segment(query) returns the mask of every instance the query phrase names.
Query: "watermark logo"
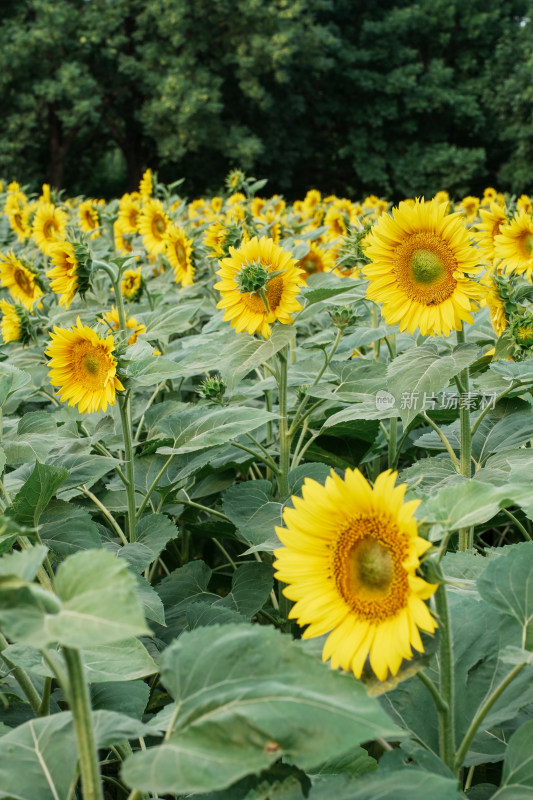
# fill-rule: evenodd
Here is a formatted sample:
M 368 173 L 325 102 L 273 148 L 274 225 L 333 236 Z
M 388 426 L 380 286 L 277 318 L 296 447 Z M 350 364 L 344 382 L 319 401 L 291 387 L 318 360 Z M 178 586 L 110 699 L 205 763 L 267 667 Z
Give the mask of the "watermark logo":
M 395 398 L 392 394 L 385 390 L 380 390 L 376 393 L 375 402 L 376 408 L 381 411 L 389 410 L 394 407 L 395 403 Z
M 421 412 L 434 409 L 447 410 L 465 409 L 474 410 L 481 410 L 487 408 L 495 408 L 497 392 L 462 392 L 444 391 L 437 393 L 432 393 L 413 391 L 403 391 L 399 399 L 399 409 L 404 410 L 416 410 Z M 385 411 L 393 408 L 396 403 L 396 399 L 389 391 L 379 389 L 375 396 L 375 407 L 380 411 Z

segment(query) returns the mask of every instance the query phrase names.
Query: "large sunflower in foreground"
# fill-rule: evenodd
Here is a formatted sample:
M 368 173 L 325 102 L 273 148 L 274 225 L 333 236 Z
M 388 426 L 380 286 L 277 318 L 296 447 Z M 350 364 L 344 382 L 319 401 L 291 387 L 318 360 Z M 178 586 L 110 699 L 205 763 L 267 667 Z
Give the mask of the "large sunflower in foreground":
M 69 405 L 78 405 L 79 413 L 105 412 L 108 405 L 114 405 L 116 400 L 116 390 L 123 390 L 124 387 L 116 375 L 116 360 L 113 355 L 114 344 L 113 337 L 100 338 L 97 333 L 83 324 L 78 316 L 76 326 L 69 330 L 55 326 L 48 346 L 44 353 L 51 358 L 49 364 L 51 368 L 49 375 L 52 385 L 60 388 L 57 393 L 62 401 L 68 401 Z
M 428 201 L 417 199 L 415 203 L 402 202 L 393 211 L 393 215 L 383 214 L 364 240 L 365 255 L 372 261 L 362 270 L 370 282 L 366 297 L 383 304 L 382 312 L 388 324 L 400 323 L 399 328 L 413 334 L 418 326 L 422 335 L 437 334 L 448 336 L 451 330 L 460 330 L 464 321 L 473 322 L 471 312 L 476 309 L 475 301 L 481 296 L 479 286 L 466 275 L 478 271 L 479 251 L 473 247 L 460 214 L 447 214 L 447 205 L 434 200 Z
M 283 517 L 286 528 L 275 528 L 284 547 L 275 551 L 276 578 L 286 584 L 283 593 L 295 603 L 288 615 L 307 627 L 302 637 L 309 638 L 329 633 L 323 649 L 323 660 L 331 659 L 332 667 L 351 671 L 359 679 L 368 655 L 373 670 L 380 680 L 385 680 L 389 671 L 395 676 L 403 659 L 411 659 L 413 649 L 424 652 L 419 630 L 431 633 L 436 629 L 436 624 L 425 602 L 437 588 L 416 575 L 420 556 L 432 545 L 417 535 L 416 520 L 412 517 L 419 501 L 404 502 L 405 484 L 394 487 L 396 474 L 388 470 L 377 477 L 373 490 L 359 471 L 348 469 L 343 480 L 332 470 L 324 486 L 311 479 L 305 479 L 301 498 L 292 497 L 294 508 L 286 508 Z
M 295 259 L 268 237 L 254 238 L 237 248 L 229 247 L 230 256 L 220 261 L 220 269 L 217 273 L 221 279 L 214 287 L 220 291 L 222 298 L 216 307 L 226 309 L 223 320 L 229 320 L 231 325 L 237 332 L 260 333 L 265 337 L 270 336 L 270 324 L 277 320 L 284 324 L 292 323 L 291 313 L 300 310 L 301 306 L 296 299 L 303 281 Z M 270 273 L 279 273 L 270 279 Z
M 12 297 L 17 302 L 19 302 L 30 311 L 35 301 L 44 294 L 39 284 L 39 279 L 37 273 L 29 265 L 25 264 L 12 252 L 5 254 L 0 254 L 0 283 L 3 287 L 8 288 Z

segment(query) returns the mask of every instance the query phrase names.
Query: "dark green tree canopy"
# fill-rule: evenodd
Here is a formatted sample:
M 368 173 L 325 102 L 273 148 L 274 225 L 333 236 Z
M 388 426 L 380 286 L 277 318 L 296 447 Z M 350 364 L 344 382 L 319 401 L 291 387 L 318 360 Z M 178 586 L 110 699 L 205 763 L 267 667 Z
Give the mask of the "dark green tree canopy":
M 36 186 L 45 180 L 72 193 L 103 195 L 135 188 L 145 167 L 153 167 L 167 182 L 184 176 L 187 195 L 217 190 L 232 166 L 269 178 L 268 190 L 298 196 L 312 186 L 339 194 L 379 193 L 394 198 L 446 189 L 459 196 L 493 183 L 504 189 L 527 191 L 531 178 L 531 35 L 527 0 L 383 0 L 379 3 L 351 0 L 151 0 L 28 0 L 9 4 L 0 24 L 0 87 L 4 117 L 0 151 L 0 174 Z

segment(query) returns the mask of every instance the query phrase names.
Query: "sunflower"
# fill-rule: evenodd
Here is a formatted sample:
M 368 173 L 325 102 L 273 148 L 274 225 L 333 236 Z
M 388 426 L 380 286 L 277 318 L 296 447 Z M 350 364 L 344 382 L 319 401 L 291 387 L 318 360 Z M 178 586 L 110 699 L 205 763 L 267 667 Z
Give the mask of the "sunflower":
M 335 265 L 335 259 L 332 250 L 328 251 L 321 248 L 312 241 L 309 245 L 309 252 L 298 262 L 297 266 L 303 271 L 305 279 L 312 274 L 332 271 Z
M 118 222 L 123 233 L 130 234 L 135 234 L 138 230 L 138 225 L 141 209 L 138 193 L 123 194 L 119 202 L 119 207 Z
M 502 228 L 507 222 L 505 211 L 497 202 L 491 202 L 489 210 L 481 208 L 479 212 L 482 222 L 475 227 L 477 243 L 484 257 L 485 262 L 492 263 L 495 256 L 494 239 L 500 232 Z
M 59 304 L 68 309 L 74 298 L 79 288 L 79 277 L 78 270 L 79 266 L 73 245 L 68 242 L 56 243 L 50 247 L 50 257 L 54 267 L 45 273 L 50 280 L 51 290 L 60 295 Z
M 131 301 L 136 301 L 140 299 L 143 288 L 143 282 L 141 270 L 141 266 L 136 270 L 125 270 L 121 283 L 121 290 L 124 297 Z
M 9 290 L 11 295 L 16 302 L 19 302 L 30 311 L 35 301 L 43 295 L 43 291 L 39 285 L 37 273 L 26 263 L 24 263 L 16 257 L 13 251 L 6 254 L 0 254 L 0 284 Z
M 67 216 L 66 212 L 59 208 L 55 207 L 50 203 L 39 203 L 33 221 L 33 229 L 32 233 L 34 241 L 42 252 L 46 255 L 50 255 L 52 245 L 65 239 L 66 233 Z
M 222 278 L 214 287 L 223 295 L 216 308 L 225 308 L 224 320 L 230 320 L 231 325 L 237 332 L 260 333 L 265 337 L 269 337 L 271 330 L 269 324 L 277 320 L 285 324 L 292 322 L 291 313 L 300 310 L 301 306 L 296 299 L 303 281 L 295 259 L 269 238 L 263 237 L 259 240 L 255 237 L 237 249 L 229 247 L 230 256 L 220 261 L 220 269 L 217 274 Z M 269 279 L 269 273 L 278 273 L 275 276 Z
M 523 194 L 516 200 L 516 212 L 523 211 L 527 214 L 531 214 L 533 211 L 533 206 L 531 198 L 527 194 Z
M 487 273 L 482 277 L 481 284 L 485 289 L 485 301 L 489 311 L 492 326 L 498 338 L 508 326 L 508 321 L 505 309 L 505 303 L 501 296 L 500 291 L 502 281 L 506 280 L 503 276 Z
M 113 223 L 113 232 L 115 249 L 119 253 L 131 253 L 133 250 L 133 245 L 131 241 L 131 235 L 122 223 L 122 218 L 119 216 L 117 220 Z
M 143 174 L 140 182 L 139 189 L 139 193 L 142 198 L 146 199 L 151 197 L 153 193 L 153 177 L 151 169 L 147 169 Z
M 134 316 L 126 317 L 126 328 L 133 331 L 132 334 L 128 340 L 128 345 L 133 345 L 137 340 L 139 334 L 146 332 L 146 327 L 143 323 L 139 323 Z M 118 311 L 116 306 L 113 306 L 110 311 L 103 313 L 101 321 L 109 326 L 113 330 L 118 331 L 120 326 Z
M 169 262 L 173 269 L 176 282 L 181 283 L 184 287 L 193 283 L 194 268 L 192 260 L 192 246 L 193 242 L 188 238 L 183 230 L 172 224 L 170 224 L 166 234 L 165 247 L 165 252 Z
M 364 239 L 363 248 L 370 261 L 362 270 L 370 282 L 367 292 L 367 298 L 383 303 L 382 313 L 389 325 L 400 323 L 400 329 L 413 333 L 418 326 L 422 335 L 435 334 L 449 335 L 451 330 L 460 330 L 464 321 L 472 322 L 471 312 L 476 307 L 473 301 L 482 295 L 478 285 L 464 274 L 480 270 L 477 265 L 479 253 L 472 245 L 460 214 L 447 214 L 447 205 L 438 203 L 435 199 L 427 202 L 419 199 L 412 205 L 402 201 L 391 216 L 384 214 Z
M 44 353 L 51 359 L 49 364 L 51 368 L 49 375 L 52 385 L 59 387 L 57 393 L 62 401 L 68 401 L 69 405 L 78 405 L 79 413 L 105 412 L 108 405 L 114 405 L 116 400 L 115 390 L 124 390 L 123 385 L 116 376 L 116 360 L 113 355 L 114 344 L 112 334 L 106 338 L 100 338 L 97 333 L 83 324 L 78 316 L 75 327 L 70 330 L 54 326 L 54 330 L 51 334 L 51 341 Z
M 18 304 L 14 305 L 0 298 L 0 310 L 3 316 L 0 325 L 3 341 L 5 343 L 20 341 L 24 344 L 28 342 L 30 338 L 29 323 L 29 317 L 24 307 Z
M 25 206 L 13 206 L 11 210 L 7 216 L 11 230 L 16 232 L 18 241 L 24 243 L 28 239 L 31 234 L 31 230 L 25 222 L 24 213 Z
M 78 217 L 80 228 L 84 233 L 91 233 L 91 238 L 96 238 L 101 235 L 98 229 L 101 224 L 96 201 L 89 199 L 81 203 L 78 209 Z
M 477 216 L 478 210 L 480 203 L 480 198 L 473 196 L 467 196 L 462 199 L 459 209 L 466 216 L 467 220 L 472 220 Z
M 275 528 L 284 548 L 275 551 L 276 578 L 286 584 L 283 593 L 296 603 L 288 615 L 307 627 L 302 637 L 309 638 L 329 633 L 323 649 L 323 660 L 331 659 L 332 667 L 352 671 L 359 679 L 368 655 L 373 670 L 380 680 L 385 680 L 389 671 L 395 676 L 403 659 L 412 658 L 412 649 L 424 652 L 419 629 L 432 634 L 437 627 L 425 602 L 437 588 L 416 575 L 420 557 L 432 545 L 417 535 L 417 526 L 413 514 L 419 501 L 404 502 L 405 484 L 394 487 L 397 474 L 388 470 L 377 477 L 373 490 L 359 471 L 348 469 L 343 480 L 332 470 L 324 486 L 309 478 L 304 481 L 302 498 L 292 497 L 294 508 L 286 508 L 282 517 L 287 528 Z
M 533 220 L 529 214 L 521 211 L 507 224 L 502 226 L 499 233 L 494 237 L 494 249 L 495 259 L 504 261 L 504 267 L 507 272 L 514 271 L 518 274 L 525 274 L 530 281 L 533 270 Z
M 150 254 L 157 255 L 164 252 L 165 248 L 165 237 L 170 221 L 164 210 L 161 200 L 155 199 L 148 199 L 145 203 L 139 221 L 139 231 L 143 237 L 143 242 L 146 249 Z

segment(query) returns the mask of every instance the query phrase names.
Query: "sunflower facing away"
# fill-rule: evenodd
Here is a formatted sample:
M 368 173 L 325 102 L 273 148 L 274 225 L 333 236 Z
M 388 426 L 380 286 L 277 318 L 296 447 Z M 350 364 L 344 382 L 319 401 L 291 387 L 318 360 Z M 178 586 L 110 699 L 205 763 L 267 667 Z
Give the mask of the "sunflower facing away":
M 121 283 L 121 290 L 124 297 L 130 301 L 136 301 L 140 299 L 143 288 L 142 270 L 140 266 L 137 270 L 130 269 L 124 271 Z
M 507 224 L 502 226 L 499 233 L 494 237 L 494 249 L 495 259 L 503 261 L 506 272 L 514 271 L 518 274 L 525 274 L 530 281 L 533 271 L 533 220 L 529 214 L 521 211 Z
M 329 633 L 323 649 L 323 660 L 331 659 L 332 667 L 351 671 L 359 679 L 368 655 L 372 669 L 380 680 L 385 680 L 389 671 L 395 676 L 403 659 L 411 659 L 413 649 L 424 652 L 419 630 L 431 633 L 436 629 L 436 624 L 425 602 L 437 588 L 416 575 L 420 557 L 431 545 L 419 536 L 413 514 L 419 501 L 404 502 L 405 484 L 394 487 L 397 474 L 388 470 L 377 477 L 373 489 L 359 471 L 348 469 L 343 480 L 332 470 L 324 486 L 309 478 L 305 480 L 301 498 L 292 497 L 294 508 L 286 508 L 283 517 L 286 528 L 276 528 L 277 535 L 285 546 L 275 551 L 276 577 L 285 584 L 284 595 L 296 602 L 288 615 L 307 627 L 302 637 L 309 638 Z
M 132 335 L 128 338 L 128 344 L 133 345 L 137 340 L 139 334 L 146 332 L 146 326 L 142 323 L 138 323 L 137 319 L 134 316 L 126 317 L 126 328 L 132 331 Z M 108 325 L 113 330 L 118 331 L 120 326 L 118 311 L 116 306 L 112 306 L 111 310 L 102 314 L 102 322 Z
M 230 322 L 237 332 L 260 333 L 266 338 L 270 336 L 270 324 L 277 320 L 285 324 L 292 323 L 291 313 L 300 310 L 301 306 L 296 299 L 303 281 L 295 259 L 269 238 L 263 237 L 259 240 L 255 237 L 238 248 L 229 247 L 230 257 L 220 260 L 220 269 L 217 273 L 221 279 L 214 287 L 220 291 L 222 298 L 216 307 L 226 309 L 223 320 Z M 268 274 L 280 272 L 270 279 Z
M 366 297 L 383 304 L 382 313 L 387 322 L 392 325 L 399 323 L 400 330 L 413 333 L 418 326 L 422 335 L 435 334 L 448 336 L 451 330 L 460 330 L 464 321 L 473 322 L 471 313 L 476 307 L 475 300 L 481 297 L 480 288 L 465 274 L 478 272 L 479 251 L 471 245 L 469 235 L 459 213 L 447 214 L 447 205 L 434 200 L 428 201 L 417 199 L 415 203 L 402 202 L 393 211 L 393 215 L 383 214 L 364 240 L 364 252 L 371 262 L 362 269 L 370 283 Z
M 0 254 L 0 285 L 9 289 L 11 295 L 15 301 L 20 303 L 30 311 L 35 301 L 44 294 L 38 283 L 36 273 L 22 262 L 15 256 L 13 250 L 9 253 L 5 254 Z
M 78 264 L 73 245 L 67 242 L 53 244 L 50 249 L 50 257 L 54 266 L 45 273 L 50 280 L 50 287 L 55 293 L 60 295 L 59 304 L 68 309 L 78 290 L 79 285 Z
M 52 385 L 60 388 L 57 393 L 62 401 L 68 401 L 69 405 L 78 405 L 79 413 L 105 412 L 108 405 L 114 405 L 116 400 L 115 391 L 125 389 L 116 375 L 116 360 L 113 355 L 114 343 L 112 335 L 101 339 L 97 333 L 83 324 L 78 316 L 75 327 L 69 330 L 55 326 L 48 346 L 44 353 L 51 359 L 49 364 L 51 368 L 49 375 Z
M 0 323 L 0 329 L 3 341 L 5 343 L 20 341 L 24 344 L 28 342 L 30 338 L 29 323 L 29 317 L 24 307 L 19 304 L 14 305 L 0 298 L 0 311 L 2 315 Z

